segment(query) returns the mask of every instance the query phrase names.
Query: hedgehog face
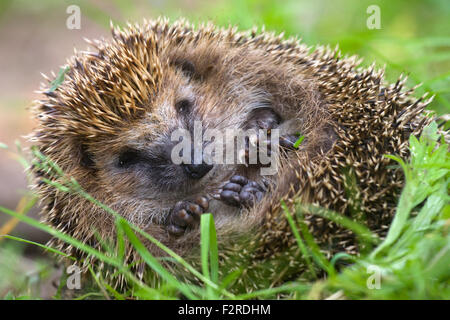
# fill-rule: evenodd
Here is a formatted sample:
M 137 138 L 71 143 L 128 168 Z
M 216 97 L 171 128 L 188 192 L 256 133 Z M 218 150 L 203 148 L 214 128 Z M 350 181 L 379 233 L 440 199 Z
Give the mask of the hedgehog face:
M 151 216 L 155 207 L 159 208 L 158 213 L 166 212 L 179 200 L 215 191 L 236 169 L 237 165 L 183 163 L 175 164 L 171 158 L 173 147 L 179 142 L 172 140 L 172 133 L 180 128 L 193 134 L 195 121 L 200 121 L 204 129 L 209 128 L 221 130 L 232 128 L 242 128 L 248 125 L 245 115 L 249 107 L 267 105 L 266 97 L 259 91 L 253 94 L 248 93 L 241 95 L 233 93 L 236 87 L 228 70 L 222 65 L 221 69 L 211 66 L 213 61 L 226 59 L 218 54 L 212 54 L 211 50 L 194 50 L 183 56 L 176 50 L 169 51 L 158 59 L 168 63 L 160 64 L 160 78 L 157 90 L 144 106 L 144 111 L 137 117 L 129 120 L 117 130 L 113 131 L 94 139 L 79 137 L 75 140 L 82 143 L 80 162 L 75 164 L 83 175 L 95 175 L 95 179 L 86 180 L 87 191 L 103 189 L 102 193 L 110 199 L 114 199 L 113 204 L 119 212 L 128 210 L 126 203 L 139 200 L 142 207 L 148 206 Z M 229 115 L 223 113 L 224 105 L 237 113 Z M 144 101 L 146 97 L 139 97 Z
M 167 65 L 163 73 L 160 89 L 146 112 L 129 127 L 114 135 L 110 135 L 104 140 L 93 145 L 92 160 L 95 164 L 95 169 L 102 181 L 102 185 L 112 185 L 123 194 L 142 200 L 155 200 L 171 202 L 186 196 L 188 190 L 192 192 L 200 191 L 211 177 L 210 171 L 214 166 L 205 164 L 195 165 L 191 163 L 176 164 L 172 161 L 171 152 L 177 142 L 171 139 L 172 132 L 178 129 L 183 129 L 192 133 L 195 121 L 201 121 L 202 117 L 200 113 L 201 105 L 208 103 L 202 95 L 199 82 L 195 84 L 185 69 L 171 65 Z M 190 72 L 194 66 L 189 65 Z
M 92 144 L 89 150 L 101 186 L 108 186 L 108 192 L 117 198 L 124 197 L 135 200 L 152 202 L 148 205 L 169 208 L 181 199 L 215 191 L 242 165 L 232 165 L 216 164 L 212 165 L 187 163 L 177 164 L 173 163 L 171 155 L 173 148 L 178 142 L 172 140 L 172 133 L 176 130 L 183 129 L 193 134 L 195 121 L 201 122 L 203 129 L 215 129 L 223 132 L 227 129 L 248 128 L 252 110 L 270 105 L 269 96 L 265 90 L 242 78 L 248 76 L 247 70 L 251 70 L 253 61 L 251 56 L 247 57 L 249 64 L 236 63 L 236 59 L 246 53 L 239 50 L 229 50 L 225 56 L 221 47 L 216 44 L 209 47 L 192 47 L 181 50 L 177 47 L 169 47 L 164 49 L 158 59 L 160 63 L 160 77 L 157 91 L 145 107 L 145 112 L 118 131 Z M 234 110 L 229 113 L 224 113 L 224 109 Z

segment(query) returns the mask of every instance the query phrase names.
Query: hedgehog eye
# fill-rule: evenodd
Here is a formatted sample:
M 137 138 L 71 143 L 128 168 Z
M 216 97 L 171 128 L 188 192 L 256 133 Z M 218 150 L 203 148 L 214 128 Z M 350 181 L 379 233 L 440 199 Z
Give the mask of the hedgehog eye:
M 181 99 L 175 103 L 175 109 L 180 113 L 186 113 L 190 111 L 192 107 L 193 104 L 191 100 L 187 99 Z
M 131 166 L 132 165 L 136 164 L 141 161 L 142 158 L 138 151 L 134 150 L 127 150 L 122 152 L 119 156 L 118 162 L 118 166 L 121 168 L 127 168 Z

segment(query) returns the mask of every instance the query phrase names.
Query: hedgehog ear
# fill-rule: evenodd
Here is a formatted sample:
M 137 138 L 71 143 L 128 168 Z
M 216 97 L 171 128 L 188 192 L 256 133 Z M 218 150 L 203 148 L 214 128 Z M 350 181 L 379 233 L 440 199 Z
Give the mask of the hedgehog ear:
M 80 155 L 79 161 L 80 163 L 83 167 L 91 169 L 95 167 L 95 163 L 93 155 L 88 151 L 88 147 L 84 144 L 80 143 L 79 145 Z
M 186 76 L 192 78 L 195 74 L 196 70 L 194 65 L 191 61 L 179 59 L 180 60 L 175 61 L 175 66 L 179 68 L 183 73 Z

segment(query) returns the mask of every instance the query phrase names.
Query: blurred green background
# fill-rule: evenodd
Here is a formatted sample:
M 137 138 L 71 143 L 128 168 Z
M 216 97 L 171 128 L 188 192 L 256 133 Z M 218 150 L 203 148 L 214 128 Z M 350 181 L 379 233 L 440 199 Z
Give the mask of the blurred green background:
M 48 74 L 52 69 L 56 72 L 72 53 L 75 46 L 79 51 L 88 48 L 82 38 L 109 37 L 109 20 L 122 25 L 127 21 L 138 22 L 163 15 L 172 18 L 185 17 L 195 23 L 210 21 L 222 26 L 235 25 L 242 30 L 256 26 L 260 27 L 264 25 L 266 29 L 301 38 L 303 42 L 311 46 L 318 44 L 334 46 L 338 44 L 343 53 L 351 55 L 356 54 L 364 58 L 363 65 L 368 65 L 375 61 L 378 67 L 386 66 L 386 78 L 393 81 L 402 73 L 409 76 L 409 86 L 424 83 L 418 90 L 418 96 L 428 91 L 436 96 L 430 107 L 439 114 L 450 113 L 450 0 L 385 0 L 381 1 L 373 0 L 287 0 L 283 1 L 261 0 L 182 0 L 178 1 L 150 0 L 78 0 L 65 1 L 0 0 L 0 141 L 12 147 L 17 139 L 26 147 L 27 143 L 23 137 L 34 128 L 27 109 L 38 96 L 34 91 L 38 90 L 42 72 Z M 14 209 L 28 187 L 23 169 L 10 153 L 0 150 L 0 205 Z M 71 30 L 66 27 L 67 7 L 74 4 L 81 8 L 81 30 Z M 370 30 L 366 23 L 370 16 L 366 9 L 371 5 L 379 5 L 381 16 L 381 28 Z M 31 240 L 44 241 L 47 236 L 20 224 L 14 233 Z M 7 218 L 0 215 L 0 229 L 4 224 Z M 0 260 L 6 261 L 0 251 Z

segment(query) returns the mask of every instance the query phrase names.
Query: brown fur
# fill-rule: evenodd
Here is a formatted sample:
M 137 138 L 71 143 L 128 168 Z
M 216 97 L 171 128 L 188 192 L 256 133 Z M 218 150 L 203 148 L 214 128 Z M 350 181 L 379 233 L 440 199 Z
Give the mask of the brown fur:
M 293 39 L 286 40 L 264 32 L 239 33 L 232 29 L 224 30 L 208 25 L 195 30 L 187 23 L 180 21 L 170 25 L 166 21 L 158 20 L 121 31 L 114 29 L 112 41 L 93 41 L 96 52 L 79 54 L 69 61 L 70 70 L 61 86 L 38 102 L 33 109 L 39 123 L 34 136 L 39 149 L 79 182 L 86 191 L 182 255 L 187 257 L 199 244 L 199 231 L 193 230 L 178 238 L 170 237 L 164 227 L 164 220 L 177 201 L 214 193 L 233 174 L 240 173 L 256 181 L 269 179 L 273 186 L 262 201 L 249 210 L 238 210 L 215 200 L 210 201 L 210 210 L 215 216 L 220 243 L 226 245 L 242 235 L 248 235 L 257 249 L 257 257 L 268 257 L 295 243 L 279 204 L 283 198 L 291 208 L 295 199 L 329 208 L 347 215 L 356 210 L 362 214 L 371 228 L 382 233 L 391 218 L 403 180 L 399 170 L 387 168 L 390 162 L 383 154 L 407 155 L 407 137 L 410 132 L 417 134 L 429 120 L 419 116 L 429 101 L 409 99 L 410 91 L 402 91 L 403 80 L 391 85 L 384 84 L 381 71 L 355 69 L 359 63 L 355 57 L 341 58 L 337 52 L 319 47 L 313 51 Z M 306 138 L 299 150 L 286 153 L 279 158 L 280 169 L 277 175 L 264 178 L 259 175 L 259 169 L 240 165 L 216 166 L 201 180 L 194 182 L 179 178 L 180 174 L 173 168 L 174 174 L 150 181 L 131 171 L 119 171 L 114 168 L 114 161 L 124 147 L 153 150 L 164 145 L 172 129 L 186 126 L 173 105 L 184 97 L 194 100 L 194 110 L 190 117 L 201 120 L 209 129 L 244 128 L 251 110 L 263 106 L 270 106 L 282 117 L 281 133 L 301 132 Z M 109 215 L 79 196 L 60 192 L 48 185 L 40 184 L 37 189 L 42 198 L 44 219 L 48 223 L 84 241 L 94 244 L 93 230 L 97 229 L 104 238 L 114 237 L 113 219 Z M 329 254 L 337 250 L 356 251 L 352 234 L 317 216 L 306 215 L 305 219 L 314 235 L 326 246 Z M 345 193 L 351 184 L 345 176 L 356 178 L 357 198 L 349 198 Z M 188 78 L 179 66 L 187 62 L 193 65 L 195 73 Z M 59 247 L 73 255 L 76 250 L 67 244 L 59 243 Z M 154 254 L 161 255 L 159 251 L 149 245 Z M 130 260 L 135 259 L 134 252 L 130 252 Z M 84 156 L 88 164 L 82 166 Z

